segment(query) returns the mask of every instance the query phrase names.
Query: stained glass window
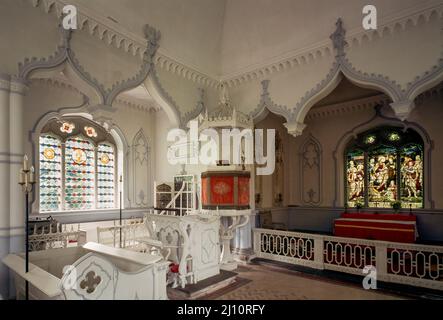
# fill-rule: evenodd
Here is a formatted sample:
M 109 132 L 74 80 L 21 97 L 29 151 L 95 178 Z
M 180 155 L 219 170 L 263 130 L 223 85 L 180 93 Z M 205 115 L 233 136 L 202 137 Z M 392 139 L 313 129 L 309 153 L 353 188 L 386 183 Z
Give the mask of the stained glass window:
M 355 207 L 357 203 L 364 204 L 365 186 L 364 153 L 360 150 L 353 150 L 348 152 L 347 157 L 346 180 L 347 178 L 347 196 L 348 206 Z
M 115 182 L 114 178 L 115 174 L 114 155 L 114 149 L 111 145 L 102 143 L 98 145 L 97 154 L 97 207 L 101 209 L 114 207 L 115 197 L 114 190 Z
M 366 207 L 392 208 L 395 203 L 401 202 L 401 208 L 423 208 L 423 141 L 419 134 L 411 129 L 404 130 L 396 127 L 378 127 L 358 135 L 347 147 L 345 157 L 346 179 L 345 178 L 346 200 L 347 206 L 354 207 L 359 203 Z
M 421 146 L 416 144 L 412 144 L 402 148 L 400 153 L 401 157 L 400 163 L 401 169 L 401 200 L 404 206 L 414 208 L 421 208 L 423 201 L 423 151 Z
M 40 199 L 40 211 L 59 211 L 61 208 L 61 192 L 62 184 L 61 186 L 62 172 L 62 149 L 60 140 L 50 135 L 41 135 L 39 141 L 39 150 L 40 162 L 39 166 L 40 188 L 39 201 Z
M 390 208 L 393 202 L 397 201 L 397 170 L 396 166 L 397 158 L 396 150 L 394 148 L 384 147 L 376 150 L 369 154 L 368 171 L 369 182 L 368 187 L 369 207 L 375 207 Z
M 110 133 L 103 128 L 88 120 L 77 117 L 66 117 L 61 122 L 58 118 L 50 120 L 42 129 L 42 133 L 39 138 L 39 203 L 41 212 L 107 209 L 116 207 L 116 180 L 117 164 L 115 143 Z
M 79 136 L 67 139 L 65 147 L 65 210 L 73 210 L 90 209 L 94 208 L 95 202 L 95 162 L 94 145 L 89 141 Z

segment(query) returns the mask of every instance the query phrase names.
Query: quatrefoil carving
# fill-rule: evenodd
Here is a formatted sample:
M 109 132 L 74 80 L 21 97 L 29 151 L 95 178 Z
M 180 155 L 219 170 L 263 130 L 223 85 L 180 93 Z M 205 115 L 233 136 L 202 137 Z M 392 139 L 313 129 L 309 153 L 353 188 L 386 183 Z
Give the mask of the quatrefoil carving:
M 81 281 L 80 286 L 81 289 L 86 289 L 86 292 L 89 294 L 93 293 L 98 285 L 99 285 L 101 281 L 101 277 L 96 275 L 94 271 L 91 271 L 86 274 L 85 279 Z

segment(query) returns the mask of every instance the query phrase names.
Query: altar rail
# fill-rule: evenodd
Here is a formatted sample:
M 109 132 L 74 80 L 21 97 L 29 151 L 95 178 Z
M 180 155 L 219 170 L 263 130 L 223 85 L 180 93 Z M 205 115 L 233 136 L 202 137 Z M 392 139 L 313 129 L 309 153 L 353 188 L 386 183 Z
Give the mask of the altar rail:
M 74 225 L 67 229 L 66 225 L 62 226 L 58 224 L 53 225 L 51 224 L 38 230 L 36 226 L 34 227 L 29 236 L 29 242 L 28 247 L 30 251 L 36 251 L 61 248 L 66 248 L 70 246 L 81 246 L 86 243 L 86 232 L 80 229 L 80 227 L 74 228 Z
M 378 281 L 383 281 L 421 287 L 438 290 L 443 290 L 443 246 L 433 246 L 414 244 L 409 244 L 329 236 L 265 229 L 254 229 L 254 252 L 256 257 L 319 269 L 324 269 L 364 276 L 363 267 L 372 265 L 376 268 Z

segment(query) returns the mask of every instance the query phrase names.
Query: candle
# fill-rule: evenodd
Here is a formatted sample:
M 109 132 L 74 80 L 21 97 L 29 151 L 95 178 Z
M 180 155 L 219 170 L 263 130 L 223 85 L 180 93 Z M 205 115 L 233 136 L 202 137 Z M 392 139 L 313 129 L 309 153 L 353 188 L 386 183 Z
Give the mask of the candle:
M 24 155 L 23 162 L 23 169 L 24 171 L 28 170 L 29 166 L 28 168 L 28 159 L 27 155 Z
M 31 166 L 30 179 L 30 183 L 34 183 L 35 181 L 35 171 L 34 166 Z
M 24 184 L 25 182 L 25 174 L 22 170 L 21 172 L 20 170 L 19 181 L 20 184 Z

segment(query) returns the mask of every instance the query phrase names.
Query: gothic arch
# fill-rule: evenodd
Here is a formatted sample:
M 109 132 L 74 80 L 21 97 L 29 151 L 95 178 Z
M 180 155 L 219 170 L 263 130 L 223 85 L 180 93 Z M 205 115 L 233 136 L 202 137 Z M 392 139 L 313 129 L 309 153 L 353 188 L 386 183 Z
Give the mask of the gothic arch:
M 291 112 L 286 106 L 278 105 L 271 99 L 268 89 L 270 80 L 261 80 L 262 90 L 261 97 L 259 103 L 255 109 L 249 113 L 249 117 L 253 120 L 254 123 L 257 123 L 266 118 L 270 111 L 271 112 L 278 115 L 283 116 L 289 123 L 292 119 Z
M 392 102 L 389 106 L 394 110 L 396 117 L 403 121 L 405 121 L 414 107 L 414 101 L 417 96 L 430 88 L 443 81 L 443 50 L 442 57 L 431 69 L 416 77 L 413 81 L 409 83 L 406 89 L 402 89 L 400 85 L 382 74 L 369 74 L 355 68 L 346 56 L 345 47 L 347 44 L 345 37 L 346 32 L 343 26 L 342 20 L 338 19 L 336 25 L 336 31 L 330 36 L 336 53 L 336 60 L 326 77 L 312 89 L 306 93 L 297 103 L 292 114 L 292 122 L 286 125 L 292 134 L 297 135 L 301 133 L 305 126 L 304 120 L 308 112 L 315 104 L 333 91 L 337 86 L 343 77 L 345 77 L 354 84 L 361 87 L 373 89 L 383 92 L 390 98 Z
M 114 139 L 117 149 L 117 161 L 118 175 L 122 175 L 123 177 L 127 177 L 129 172 L 127 162 L 127 157 L 128 143 L 121 129 L 113 123 L 96 121 L 93 116 L 86 111 L 85 107 L 87 103 L 86 98 L 85 101 L 82 105 L 75 107 L 69 107 L 61 108 L 55 111 L 48 112 L 40 117 L 28 134 L 28 140 L 31 146 L 33 158 L 35 161 L 34 166 L 37 172 L 39 172 L 39 152 L 38 147 L 40 134 L 46 123 L 52 119 L 60 119 L 66 116 L 71 116 L 84 118 L 95 122 L 100 126 L 105 128 L 111 135 Z M 31 207 L 33 212 L 38 212 L 39 208 L 39 187 L 36 183 L 36 192 L 33 193 L 32 203 Z M 122 191 L 124 195 L 128 193 L 128 185 L 125 183 Z M 125 198 L 124 207 L 129 207 L 129 200 Z
M 154 68 L 147 77 L 144 82 L 144 86 L 149 93 L 154 99 L 162 108 L 165 112 L 172 125 L 177 127 L 181 127 L 181 119 L 179 109 L 176 103 L 163 87 L 160 82 L 157 74 Z
M 311 133 L 309 136 L 301 146 L 299 151 L 300 157 L 300 200 L 305 204 L 313 206 L 317 206 L 321 204 L 322 198 L 322 156 L 322 148 L 320 143 Z
M 18 78 L 24 81 L 28 80 L 37 73 L 42 72 L 47 75 L 54 71 L 64 70 L 70 80 L 74 82 L 91 97 L 97 97 L 96 105 L 103 105 L 111 107 L 113 102 L 118 95 L 123 92 L 136 87 L 144 82 L 153 68 L 154 62 L 154 56 L 159 46 L 160 32 L 148 25 L 144 25 L 144 33 L 147 45 L 143 55 L 143 61 L 137 74 L 127 80 L 115 82 L 110 89 L 106 89 L 104 85 L 98 81 L 95 77 L 85 70 L 76 57 L 70 43 L 73 30 L 66 30 L 59 24 L 60 32 L 62 36 L 61 42 L 54 54 L 49 57 L 40 59 L 32 58 L 26 58 L 24 62 L 19 64 L 19 71 Z
M 137 207 L 147 207 L 152 204 L 153 195 L 152 184 L 152 162 L 151 147 L 149 140 L 145 134 L 143 129 L 140 129 L 135 135 L 132 141 L 131 152 L 132 176 L 130 177 L 132 190 L 131 191 L 131 205 Z
M 435 208 L 435 203 L 433 199 L 432 190 L 432 177 L 431 173 L 432 159 L 432 152 L 434 148 L 434 143 L 424 128 L 415 122 L 403 121 L 396 118 L 388 117 L 381 113 L 382 106 L 378 105 L 375 109 L 375 114 L 371 119 L 356 126 L 344 134 L 339 140 L 333 153 L 335 173 L 335 197 L 333 203 L 333 207 L 340 207 L 344 206 L 344 155 L 346 147 L 351 140 L 361 133 L 376 127 L 379 126 L 388 126 L 399 127 L 405 131 L 410 128 L 417 132 L 422 138 L 424 145 L 424 172 L 425 190 L 424 208 L 431 209 Z

